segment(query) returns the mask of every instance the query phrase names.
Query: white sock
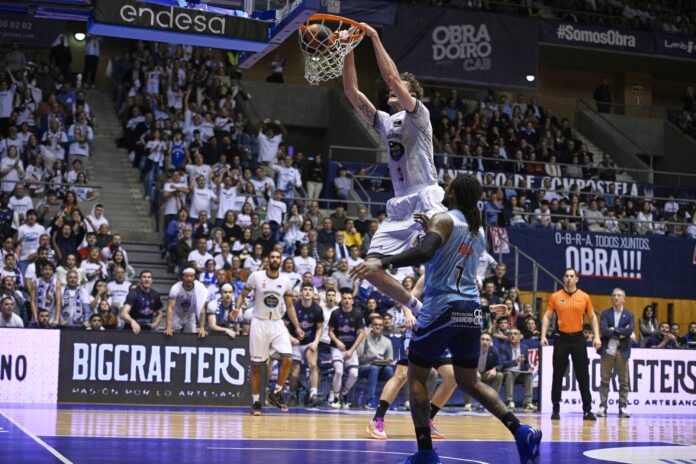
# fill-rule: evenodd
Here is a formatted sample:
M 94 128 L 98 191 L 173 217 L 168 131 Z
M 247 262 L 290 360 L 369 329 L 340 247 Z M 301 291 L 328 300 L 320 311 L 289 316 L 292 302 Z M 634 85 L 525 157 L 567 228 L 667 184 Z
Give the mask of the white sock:
M 277 394 L 281 392 L 283 390 L 283 386 L 277 383 L 274 389 L 274 393 Z
M 260 399 L 260 394 L 252 394 L 252 402 L 254 403 L 259 401 Z
M 316 388 L 311 388 L 310 391 L 310 397 L 312 396 L 316 396 L 318 392 L 318 389 Z

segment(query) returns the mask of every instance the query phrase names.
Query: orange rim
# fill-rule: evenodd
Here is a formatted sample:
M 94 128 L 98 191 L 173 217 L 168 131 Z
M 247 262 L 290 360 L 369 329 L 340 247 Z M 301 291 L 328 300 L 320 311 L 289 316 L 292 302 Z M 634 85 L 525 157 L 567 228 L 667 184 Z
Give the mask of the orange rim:
M 323 21 L 327 20 L 332 21 L 343 22 L 349 24 L 353 27 L 357 28 L 358 32 L 350 35 L 349 38 L 353 40 L 357 40 L 359 38 L 363 35 L 365 31 L 365 27 L 359 23 L 351 19 L 335 15 L 318 13 L 308 18 L 306 22 L 300 25 L 299 29 L 302 34 L 309 23 L 313 21 Z M 332 40 L 335 40 L 340 35 L 335 31 L 332 35 Z

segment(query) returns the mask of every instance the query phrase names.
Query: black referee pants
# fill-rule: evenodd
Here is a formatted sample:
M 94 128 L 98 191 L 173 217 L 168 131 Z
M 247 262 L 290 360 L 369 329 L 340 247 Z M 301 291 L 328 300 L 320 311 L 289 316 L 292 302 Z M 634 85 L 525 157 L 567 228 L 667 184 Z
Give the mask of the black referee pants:
M 570 335 L 562 333 L 556 336 L 555 340 L 553 358 L 553 378 L 551 396 L 554 410 L 558 410 L 561 399 L 561 391 L 563 378 L 568 367 L 569 355 L 572 359 L 573 367 L 583 403 L 583 409 L 586 413 L 591 411 L 591 396 L 589 384 L 589 360 L 586 349 L 584 336 L 582 332 Z

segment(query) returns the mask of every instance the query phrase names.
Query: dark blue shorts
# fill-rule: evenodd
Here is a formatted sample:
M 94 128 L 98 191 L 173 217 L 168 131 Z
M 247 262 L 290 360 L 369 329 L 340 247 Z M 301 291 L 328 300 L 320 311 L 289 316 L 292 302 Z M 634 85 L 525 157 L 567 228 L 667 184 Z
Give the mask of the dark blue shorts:
M 421 327 L 417 324 L 411 340 L 408 353 L 410 362 L 425 368 L 435 367 L 440 359 L 451 353 L 452 362 L 454 366 L 466 368 L 477 368 L 480 351 L 480 339 L 483 323 L 483 311 L 480 303 L 472 301 L 460 301 L 450 304 L 449 308 L 435 321 L 426 327 Z

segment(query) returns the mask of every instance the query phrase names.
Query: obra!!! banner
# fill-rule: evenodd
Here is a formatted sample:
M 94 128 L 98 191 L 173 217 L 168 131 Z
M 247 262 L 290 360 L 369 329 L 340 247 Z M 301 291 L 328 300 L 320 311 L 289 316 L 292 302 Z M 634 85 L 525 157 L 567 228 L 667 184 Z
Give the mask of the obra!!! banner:
M 507 229 L 510 242 L 532 257 L 560 279 L 565 268 L 571 267 L 576 269 L 581 277 L 579 287 L 590 294 L 610 294 L 615 287 L 622 287 L 628 295 L 686 299 L 696 299 L 696 240 L 649 235 L 643 236 L 562 231 L 512 227 Z M 553 291 L 553 281 L 540 272 L 540 290 Z M 531 275 L 531 264 L 520 259 L 521 275 Z
M 505 86 L 522 87 L 535 87 L 525 77 L 530 74 L 536 74 L 538 59 L 538 27 L 536 22 L 524 19 L 453 9 L 400 5 L 396 25 L 385 30 L 384 43 L 400 69 L 407 70 L 422 79 L 462 82 L 483 82 Z
M 158 333 L 144 333 L 137 335 L 127 332 L 110 332 L 107 337 L 104 332 L 61 331 L 60 344 L 60 370 L 58 396 L 59 402 L 98 403 L 245 406 L 250 404 L 250 389 L 247 381 L 248 351 L 248 341 L 246 337 L 233 340 L 222 336 L 210 336 L 200 340 L 194 334 L 180 335 L 170 338 Z

